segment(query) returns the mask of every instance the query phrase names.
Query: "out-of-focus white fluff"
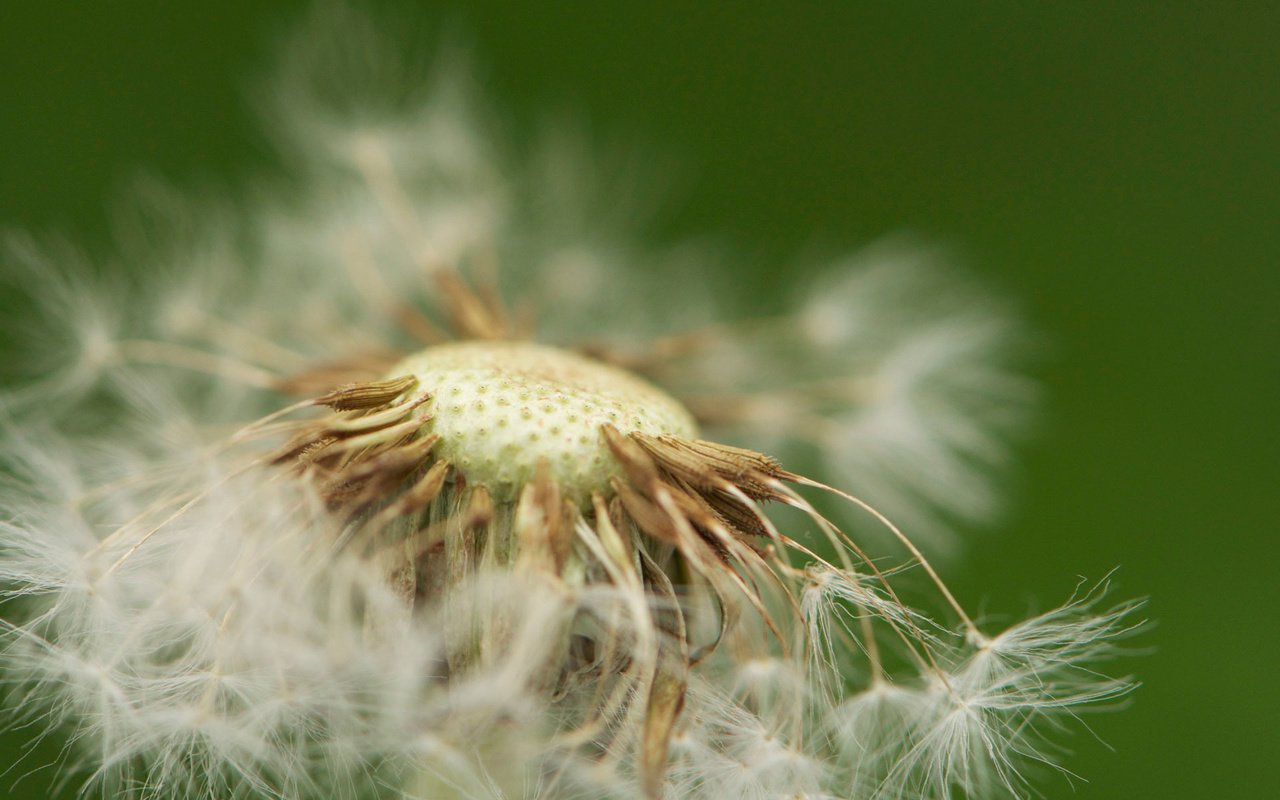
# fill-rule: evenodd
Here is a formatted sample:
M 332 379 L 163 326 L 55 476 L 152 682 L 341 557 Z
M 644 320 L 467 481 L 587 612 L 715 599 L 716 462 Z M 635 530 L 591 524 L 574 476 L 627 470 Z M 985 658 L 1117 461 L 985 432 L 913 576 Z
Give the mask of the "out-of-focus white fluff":
M 243 476 L 212 459 L 199 470 L 179 453 L 170 462 L 158 444 L 137 450 L 61 442 L 53 431 L 10 432 L 6 442 L 6 522 L 0 525 L 0 582 L 10 603 L 21 603 L 27 622 L 2 634 L 5 683 L 22 696 L 21 706 L 44 725 L 59 722 L 80 742 L 91 785 L 114 797 L 373 797 L 411 770 L 417 781 L 458 787 L 456 797 L 485 797 L 495 763 L 514 773 L 538 774 L 555 749 L 549 736 L 554 722 L 531 688 L 549 656 L 548 632 L 573 599 L 508 574 L 457 588 L 449 603 L 410 618 L 375 563 L 332 549 L 334 521 L 312 496 L 286 481 L 264 481 L 260 471 Z M 465 676 L 446 677 L 445 645 L 449 634 L 504 618 L 502 646 Z M 94 489 L 113 476 L 111 491 Z
M 57 714 L 94 753 L 94 778 L 113 792 L 149 797 L 308 796 L 354 796 L 368 791 L 380 760 L 403 763 L 421 746 L 437 752 L 449 742 L 461 764 L 483 719 L 519 719 L 533 713 L 520 690 L 524 671 L 538 667 L 537 647 L 443 691 L 442 618 L 432 615 L 410 621 L 382 575 L 367 560 L 334 553 L 325 530 L 333 525 L 315 499 L 283 482 L 262 482 L 262 474 L 238 475 L 212 460 L 202 469 L 165 459 L 162 451 L 63 443 L 50 431 L 29 431 L 6 438 L 6 467 L 17 474 L 5 488 L 7 520 L 0 529 L 0 584 L 24 606 L 29 622 L 4 634 L 5 678 L 29 699 L 24 705 L 32 715 Z M 522 588 L 519 606 L 495 584 L 477 588 L 474 599 L 508 610 L 520 607 L 536 644 L 548 604 L 562 603 Z M 117 480 L 109 493 L 89 488 L 113 477 Z M 386 630 L 369 631 L 369 619 L 386 619 Z
M 269 132 L 290 171 L 286 181 L 263 184 L 229 207 L 148 184 L 139 192 L 120 234 L 126 251 L 117 262 L 90 266 L 68 246 L 37 243 L 26 235 L 9 235 L 6 248 L 8 290 L 29 296 L 40 308 L 12 326 L 27 353 L 23 369 L 0 365 L 11 382 L 37 374 L 55 391 L 40 394 L 40 403 L 67 403 L 101 387 L 110 390 L 126 360 L 118 345 L 131 339 L 177 341 L 286 373 L 341 354 L 415 346 L 400 323 L 405 306 L 430 314 L 441 309 L 437 288 L 424 278 L 435 264 L 450 264 L 483 286 L 500 289 L 520 316 L 536 316 L 538 337 L 549 342 L 633 341 L 704 319 L 714 309 L 713 294 L 701 281 L 682 281 L 679 302 L 672 302 L 671 282 L 711 259 L 710 250 L 693 245 L 642 249 L 633 242 L 637 225 L 648 212 L 640 169 L 587 152 L 589 141 L 563 126 L 542 126 L 522 145 L 506 147 L 471 89 L 466 60 L 456 47 L 423 56 L 423 42 L 407 30 L 397 33 L 338 3 L 322 3 L 284 48 L 275 79 L 258 94 Z M 187 394 L 198 375 L 171 370 L 149 376 Z M 258 398 L 245 392 L 229 417 L 260 409 Z M 176 354 L 147 353 L 143 361 L 177 362 Z
M 1039 393 L 1036 383 L 1020 372 L 1026 338 L 1007 309 L 954 274 L 939 251 L 904 236 L 879 242 L 831 266 L 798 288 L 794 305 L 776 319 L 735 327 L 732 335 L 708 336 L 705 344 L 691 347 L 670 371 L 670 379 L 689 394 L 705 396 L 710 406 L 729 409 L 722 427 L 757 448 L 780 455 L 790 463 L 804 463 L 816 455 L 826 478 L 872 504 L 935 554 L 955 553 L 954 524 L 989 522 L 1001 511 L 998 484 L 1009 464 L 1012 446 L 1030 423 Z

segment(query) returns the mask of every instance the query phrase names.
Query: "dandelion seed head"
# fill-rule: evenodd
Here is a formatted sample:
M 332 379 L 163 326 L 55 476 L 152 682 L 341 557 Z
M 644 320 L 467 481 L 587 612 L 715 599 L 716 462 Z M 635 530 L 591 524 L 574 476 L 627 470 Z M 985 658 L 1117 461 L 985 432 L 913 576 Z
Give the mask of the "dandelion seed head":
M 155 262 L 159 278 L 116 287 L 69 249 L 14 238 L 6 262 L 40 302 L 28 359 L 41 368 L 4 390 L 0 495 L 0 662 L 15 706 L 70 741 L 68 766 L 90 793 L 127 798 L 584 798 L 932 798 L 1020 795 L 1026 764 L 1054 760 L 1049 734 L 1084 707 L 1112 703 L 1134 687 L 1097 671 L 1133 630 L 1134 603 L 1102 608 L 1103 586 L 996 634 L 974 623 L 913 539 L 946 549 L 951 521 L 986 518 L 998 508 L 994 482 L 1035 394 L 1011 354 L 1011 317 L 939 264 L 937 254 L 906 240 L 882 243 L 798 287 L 767 320 L 735 320 L 707 280 L 701 244 L 651 252 L 626 239 L 638 192 L 606 185 L 607 161 L 583 157 L 573 136 L 537 137 L 522 161 L 494 144 L 456 53 L 401 59 L 373 23 L 342 6 L 324 5 L 285 50 L 278 80 L 262 99 L 290 178 L 219 210 L 152 188 L 135 232 L 121 235 L 130 260 Z M 818 494 L 847 505 L 853 526 L 818 509 Z M 867 520 L 885 529 L 899 551 L 877 548 Z M 684 332 L 656 328 L 690 317 Z

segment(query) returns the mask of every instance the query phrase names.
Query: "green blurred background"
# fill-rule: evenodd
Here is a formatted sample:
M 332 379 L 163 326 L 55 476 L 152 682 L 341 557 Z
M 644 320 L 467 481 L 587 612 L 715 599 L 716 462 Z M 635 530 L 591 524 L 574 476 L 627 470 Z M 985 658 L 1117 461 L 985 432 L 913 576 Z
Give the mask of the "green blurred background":
M 548 112 L 572 111 L 604 135 L 677 157 L 681 191 L 663 215 L 662 236 L 713 232 L 761 268 L 744 277 L 762 309 L 778 287 L 803 278 L 795 253 L 838 253 L 890 232 L 908 230 L 953 246 L 970 268 L 1021 302 L 1027 318 L 1056 345 L 1041 371 L 1050 400 L 1042 435 L 1026 452 L 1011 518 L 998 531 L 974 539 L 965 565 L 951 570 L 963 600 L 989 611 L 1016 613 L 1064 598 L 1079 575 L 1098 578 L 1117 565 L 1118 596 L 1148 595 L 1155 628 L 1139 642 L 1153 650 L 1130 664 L 1145 683 L 1125 712 L 1087 718 L 1099 739 L 1077 734 L 1068 764 L 1088 782 L 1050 778 L 1041 787 L 1046 797 L 1119 798 L 1280 797 L 1277 588 L 1280 451 L 1280 5 L 1257 3 L 770 3 L 543 3 L 528 7 L 494 0 L 405 11 L 404 16 L 449 20 L 471 40 L 494 106 L 508 114 L 517 133 Z M 302 2 L 189 4 L 117 0 L 111 3 L 6 3 L 0 14 L 0 225 L 64 234 L 92 253 L 110 253 L 110 211 L 131 178 L 147 172 L 199 191 L 226 191 L 273 164 L 245 97 L 270 60 L 271 43 L 307 5 Z M 55 757 L 58 743 L 47 743 L 0 779 L 0 796 L 46 797 L 53 773 L 20 774 Z M 0 762 L 10 763 L 27 738 L 20 730 L 0 738 Z

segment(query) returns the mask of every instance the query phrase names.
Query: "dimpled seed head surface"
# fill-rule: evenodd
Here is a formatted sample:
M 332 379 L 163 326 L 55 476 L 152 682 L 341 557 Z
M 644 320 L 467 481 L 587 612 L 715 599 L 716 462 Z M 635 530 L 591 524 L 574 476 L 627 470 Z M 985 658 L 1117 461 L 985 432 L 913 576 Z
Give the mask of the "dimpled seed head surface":
M 623 433 L 672 434 L 689 438 L 696 436 L 696 424 L 687 410 L 670 396 L 635 375 L 564 350 L 525 342 L 462 342 L 428 348 L 403 360 L 388 376 L 413 375 L 419 380 L 418 390 L 433 395 L 420 412 L 433 415 L 428 428 L 441 436 L 434 454 L 449 461 L 471 483 L 486 486 L 496 500 L 513 500 L 532 478 L 540 458 L 547 461 L 551 475 L 566 496 L 581 504 L 595 491 L 608 492 L 610 477 L 621 473 L 600 430 L 609 423 Z

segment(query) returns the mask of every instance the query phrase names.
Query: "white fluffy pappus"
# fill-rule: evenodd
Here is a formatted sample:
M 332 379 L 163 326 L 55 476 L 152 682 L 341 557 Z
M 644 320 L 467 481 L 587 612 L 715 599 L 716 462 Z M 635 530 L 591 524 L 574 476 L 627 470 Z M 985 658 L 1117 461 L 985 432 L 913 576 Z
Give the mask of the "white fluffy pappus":
M 121 261 L 154 269 L 88 268 L 70 249 L 9 237 L 5 278 L 38 298 L 1 400 L 0 589 L 5 601 L 0 667 L 12 701 L 39 730 L 68 739 L 66 780 L 102 797 L 494 799 L 895 798 L 1022 796 L 1031 784 L 1026 764 L 1054 763 L 1052 735 L 1081 709 L 1122 698 L 1135 684 L 1097 672 L 1134 628 L 1135 603 L 1103 608 L 1101 587 L 992 636 L 971 620 L 914 540 L 947 550 L 949 521 L 982 521 L 997 510 L 996 479 L 1037 393 L 1017 368 L 1014 327 L 1001 307 L 947 273 L 935 254 L 900 239 L 843 260 L 764 320 L 726 321 L 711 308 L 716 292 L 689 270 L 698 248 L 650 251 L 629 241 L 617 215 L 593 226 L 605 189 L 571 139 L 551 135 L 515 154 L 496 144 L 455 56 L 399 58 L 396 38 L 342 6 L 324 5 L 285 48 L 277 80 L 263 95 L 268 127 L 286 158 L 288 179 L 218 210 L 150 187 L 123 236 Z M 894 549 L 822 515 L 821 495 L 882 527 Z M 823 480 L 796 473 L 765 452 L 818 457 Z M 684 333 L 652 330 L 679 317 Z

